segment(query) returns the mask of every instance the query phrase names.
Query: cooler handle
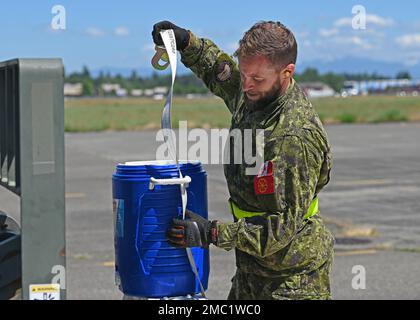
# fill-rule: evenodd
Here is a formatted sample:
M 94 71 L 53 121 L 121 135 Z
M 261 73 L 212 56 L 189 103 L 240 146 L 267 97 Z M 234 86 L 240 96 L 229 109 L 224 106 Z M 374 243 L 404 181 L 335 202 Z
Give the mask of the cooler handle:
M 149 190 L 153 190 L 155 185 L 185 185 L 185 187 L 188 187 L 188 185 L 191 181 L 191 178 L 188 176 L 186 176 L 182 178 L 159 179 L 158 179 L 151 177 L 150 180 L 149 186 Z

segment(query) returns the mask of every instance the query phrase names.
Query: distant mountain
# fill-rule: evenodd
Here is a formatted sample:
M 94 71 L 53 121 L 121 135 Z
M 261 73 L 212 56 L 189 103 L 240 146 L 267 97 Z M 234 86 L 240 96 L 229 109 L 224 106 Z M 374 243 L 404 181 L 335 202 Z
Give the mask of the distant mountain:
M 337 73 L 344 73 L 344 72 L 352 74 L 359 73 L 375 73 L 386 76 L 393 77 L 400 71 L 408 71 L 414 79 L 415 78 L 420 79 L 420 65 L 411 66 L 411 67 L 406 66 L 402 63 L 394 62 L 387 62 L 358 58 L 352 57 L 348 57 L 332 61 L 320 61 L 322 60 L 307 61 L 297 64 L 297 72 L 300 73 L 309 67 L 317 69 L 320 73 L 332 72 Z M 109 72 L 112 75 L 120 74 L 125 77 L 130 76 L 133 70 L 136 70 L 137 74 L 143 77 L 149 77 L 155 72 L 161 75 L 161 71 L 155 71 L 152 67 L 126 68 L 106 66 L 98 69 L 91 70 L 91 75 L 96 78 L 102 70 L 105 73 Z M 191 72 L 179 62 L 178 67 L 178 74 L 185 74 Z M 167 69 L 164 73 L 169 72 Z
M 420 79 L 420 65 L 410 66 L 412 67 L 407 66 L 402 63 L 394 62 L 387 62 L 365 59 L 352 57 L 348 57 L 332 61 L 313 61 L 303 62 L 297 65 L 297 72 L 303 72 L 307 67 L 316 68 L 321 73 L 331 72 L 338 73 L 348 73 L 352 74 L 357 73 L 375 73 L 386 76 L 393 77 L 400 71 L 408 71 L 412 77 Z

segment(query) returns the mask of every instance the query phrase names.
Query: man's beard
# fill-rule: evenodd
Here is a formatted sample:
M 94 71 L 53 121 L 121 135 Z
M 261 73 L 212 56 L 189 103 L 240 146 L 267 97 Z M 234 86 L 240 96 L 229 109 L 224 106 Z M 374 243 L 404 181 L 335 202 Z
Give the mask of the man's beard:
M 244 95 L 245 101 L 246 106 L 251 110 L 257 110 L 262 109 L 266 106 L 267 106 L 276 100 L 280 95 L 281 89 L 279 84 L 275 83 L 271 89 L 267 92 L 263 94 L 263 96 L 259 99 L 255 101 L 249 99 L 246 94 Z

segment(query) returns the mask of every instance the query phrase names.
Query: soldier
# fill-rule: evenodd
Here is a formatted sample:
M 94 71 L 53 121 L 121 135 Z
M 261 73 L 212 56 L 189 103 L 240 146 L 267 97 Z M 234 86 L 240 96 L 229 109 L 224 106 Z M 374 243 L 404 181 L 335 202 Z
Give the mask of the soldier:
M 211 244 L 226 250 L 235 249 L 237 270 L 232 282 L 232 287 L 227 299 L 331 299 L 329 274 L 332 266 L 334 238 L 321 219 L 318 209 L 318 194 L 329 181 L 332 163 L 330 148 L 326 133 L 317 114 L 308 99 L 293 78 L 297 54 L 297 44 L 292 32 L 279 22 L 259 22 L 245 33 L 235 54 L 239 63 L 223 52 L 211 40 L 198 38 L 191 32 L 166 21 L 154 25 L 152 35 L 156 45 L 162 45 L 160 30 L 174 29 L 181 61 L 199 77 L 214 94 L 222 98 L 232 114 L 231 129 L 264 129 L 264 163 L 258 175 L 246 175 L 246 169 L 250 165 L 228 163 L 223 166 L 230 195 L 229 204 L 235 222 L 209 221 L 188 210 L 186 220 L 174 219 L 168 231 L 168 239 L 172 245 L 180 247 L 207 247 Z M 234 148 L 230 146 L 231 162 Z

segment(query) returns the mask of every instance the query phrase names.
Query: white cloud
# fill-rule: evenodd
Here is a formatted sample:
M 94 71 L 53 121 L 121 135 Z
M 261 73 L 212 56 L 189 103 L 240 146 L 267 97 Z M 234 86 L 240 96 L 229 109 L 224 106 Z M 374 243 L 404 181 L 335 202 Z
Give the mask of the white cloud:
M 312 42 L 309 40 L 304 40 L 302 44 L 304 47 L 311 47 L 312 46 Z
M 147 44 L 143 46 L 142 50 L 145 51 L 155 51 L 155 45 L 153 44 Z
M 319 30 L 319 33 L 321 37 L 328 37 L 326 38 L 337 35 L 339 33 L 339 29 L 337 28 L 327 29 L 323 29 L 323 28 Z
M 386 18 L 373 14 L 367 14 L 366 17 L 366 24 L 368 27 L 372 25 L 382 27 L 387 27 L 392 26 L 395 24 L 394 20 L 390 18 Z M 344 17 L 339 19 L 334 22 L 334 26 L 339 28 L 340 27 L 352 26 L 353 17 Z
M 416 29 L 420 29 L 420 21 L 416 21 L 410 24 L 410 26 L 411 28 Z
M 410 59 L 404 62 L 404 65 L 408 66 L 406 67 L 411 67 L 416 66 L 419 62 L 419 60 L 414 58 L 412 59 Z
M 381 38 L 382 39 L 386 37 L 386 33 L 382 32 L 380 32 L 372 28 L 368 28 L 370 29 L 360 30 L 360 32 L 363 32 L 370 36 L 377 38 Z
M 395 23 L 393 19 L 389 18 L 384 18 L 377 15 L 369 15 L 369 13 L 366 17 L 366 23 L 368 24 L 372 24 L 381 27 L 386 27 L 393 26 Z
M 307 31 L 299 31 L 301 32 L 296 32 L 295 35 L 296 37 L 301 39 L 305 39 L 309 37 L 309 32 Z
M 352 18 L 344 17 L 346 18 L 341 18 L 337 20 L 334 22 L 334 26 L 337 27 L 352 26 Z
M 128 28 L 121 26 L 119 27 L 118 27 L 114 30 L 114 34 L 117 36 L 128 36 L 130 32 L 129 32 Z
M 337 37 L 333 38 L 333 41 L 337 44 L 346 45 L 350 45 L 358 47 L 365 50 L 369 50 L 373 48 L 372 44 L 371 44 L 367 41 L 357 36 L 350 36 L 348 37 Z
M 90 36 L 93 37 L 101 37 L 105 35 L 104 31 L 103 31 L 100 29 L 93 27 L 88 27 L 85 32 Z
M 420 33 L 416 34 L 407 34 L 396 38 L 396 41 L 400 46 L 405 47 L 416 47 L 420 46 Z

